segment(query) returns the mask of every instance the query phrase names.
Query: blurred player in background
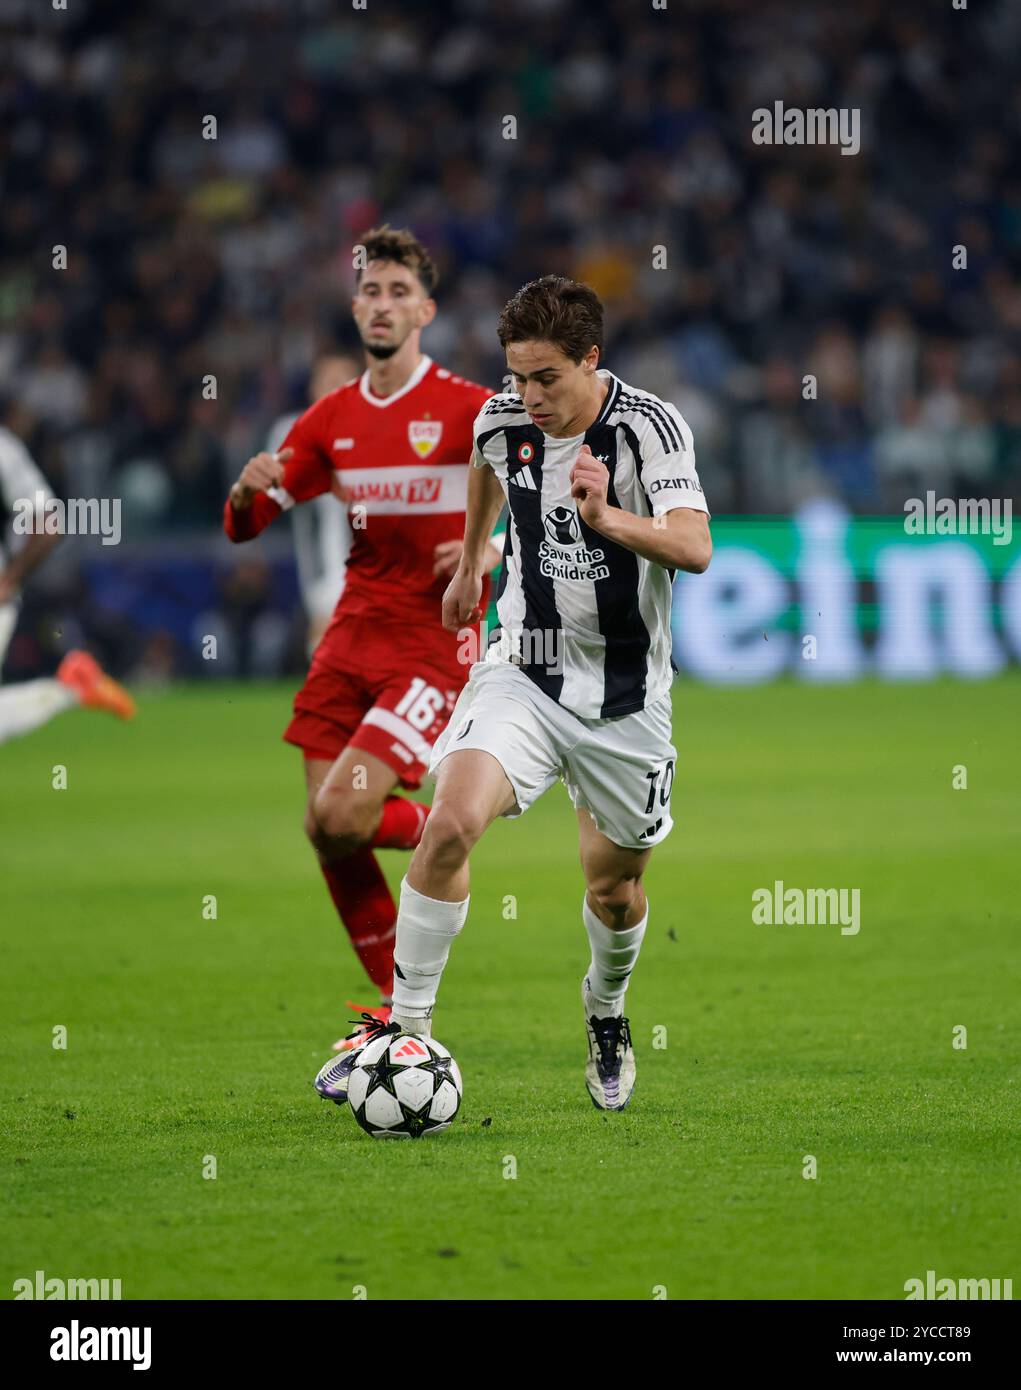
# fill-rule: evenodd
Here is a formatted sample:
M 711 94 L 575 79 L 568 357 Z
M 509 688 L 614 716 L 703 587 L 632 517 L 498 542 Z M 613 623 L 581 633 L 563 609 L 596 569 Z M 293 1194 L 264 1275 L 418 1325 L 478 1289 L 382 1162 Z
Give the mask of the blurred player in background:
M 307 800 L 305 826 L 338 913 L 367 974 L 380 991 L 379 1006 L 365 1011 L 386 1022 L 392 998 L 396 905 L 373 851 L 380 848 L 415 849 L 429 808 L 394 791 L 420 787 L 434 743 L 444 728 L 468 673 L 463 641 L 442 627 L 439 600 L 461 557 L 473 419 L 492 392 L 437 365 L 420 350 L 420 333 L 434 318 L 436 272 L 427 252 L 411 233 L 383 227 L 364 234 L 365 268 L 358 271 L 352 310 L 369 362 L 361 376 L 320 398 L 290 428 L 279 451 L 259 453 L 246 464 L 225 505 L 224 528 L 234 542 L 250 540 L 285 510 L 331 493 L 346 503 L 351 539 L 342 596 L 315 653 L 284 738 L 304 751 Z M 484 548 L 485 578 L 500 560 L 495 537 Z
M 301 595 L 308 622 L 307 649 L 310 657 L 329 624 L 343 588 L 347 557 L 351 547 L 351 527 L 344 504 L 330 492 L 311 499 L 307 505 L 293 511 L 291 522 Z M 329 351 L 318 355 L 313 365 L 308 393 L 310 406 L 360 375 L 362 364 L 355 354 Z M 289 413 L 276 419 L 267 435 L 266 452 L 273 454 L 279 449 L 299 417 L 298 413 Z
M 18 621 L 20 590 L 26 578 L 47 556 L 60 541 L 60 535 L 41 532 L 45 507 L 53 493 L 19 436 L 5 424 L 0 425 L 0 495 L 7 521 L 15 511 L 23 512 L 27 498 L 33 500 L 34 528 L 17 548 L 6 544 L 0 532 L 0 671 Z M 128 692 L 105 673 L 87 651 L 75 650 L 65 655 L 54 677 L 31 680 L 0 689 L 0 743 L 32 731 L 67 709 L 81 706 L 106 710 L 125 720 L 134 715 L 134 704 Z

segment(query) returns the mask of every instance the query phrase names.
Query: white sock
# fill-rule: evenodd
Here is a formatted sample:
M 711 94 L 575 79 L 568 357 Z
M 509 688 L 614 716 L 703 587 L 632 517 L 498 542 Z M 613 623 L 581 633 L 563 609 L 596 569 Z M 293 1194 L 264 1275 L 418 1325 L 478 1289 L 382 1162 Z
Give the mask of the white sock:
M 29 732 L 52 719 L 57 714 L 78 703 L 76 695 L 68 685 L 51 678 L 42 678 L 0 689 L 0 743 Z
M 589 907 L 586 894 L 583 904 L 583 919 L 590 940 L 592 956 L 587 975 L 589 990 L 594 1002 L 600 1006 L 597 1017 L 619 1017 L 623 1012 L 623 1004 L 632 969 L 637 960 L 648 923 L 648 909 L 642 920 L 632 927 L 616 930 L 606 926 Z
M 430 1034 L 432 1009 L 435 1004 L 440 980 L 454 939 L 465 925 L 470 896 L 459 902 L 441 901 L 425 896 L 413 888 L 404 876 L 401 886 L 394 955 L 395 970 L 391 1021 L 398 1024 L 408 1032 Z

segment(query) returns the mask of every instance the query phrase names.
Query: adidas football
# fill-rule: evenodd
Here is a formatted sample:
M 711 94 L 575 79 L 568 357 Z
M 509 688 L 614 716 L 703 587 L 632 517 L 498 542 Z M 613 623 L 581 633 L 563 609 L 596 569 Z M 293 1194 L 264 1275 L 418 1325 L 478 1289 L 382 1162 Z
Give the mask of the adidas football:
M 349 1076 L 348 1099 L 354 1118 L 366 1132 L 377 1138 L 416 1138 L 448 1128 L 459 1108 L 462 1095 L 462 1082 L 458 1066 L 448 1049 L 434 1039 L 403 1033 L 388 1033 L 361 1048 Z

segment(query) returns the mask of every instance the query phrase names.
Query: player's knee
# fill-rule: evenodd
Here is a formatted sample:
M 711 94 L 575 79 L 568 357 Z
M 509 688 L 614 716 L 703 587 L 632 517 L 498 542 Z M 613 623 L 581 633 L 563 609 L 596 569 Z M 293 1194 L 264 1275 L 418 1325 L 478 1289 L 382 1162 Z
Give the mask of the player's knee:
M 313 799 L 306 822 L 313 844 L 322 852 L 351 852 L 367 843 L 371 839 L 372 827 L 371 807 L 321 786 Z
M 431 862 L 453 867 L 462 864 L 485 829 L 485 821 L 468 807 L 444 801 L 437 801 L 432 807 L 423 832 L 422 843 L 422 854 Z
M 597 878 L 587 886 L 590 896 L 603 913 L 611 915 L 616 924 L 623 924 L 624 920 L 639 904 L 642 891 L 641 879 L 637 877 L 608 878 Z

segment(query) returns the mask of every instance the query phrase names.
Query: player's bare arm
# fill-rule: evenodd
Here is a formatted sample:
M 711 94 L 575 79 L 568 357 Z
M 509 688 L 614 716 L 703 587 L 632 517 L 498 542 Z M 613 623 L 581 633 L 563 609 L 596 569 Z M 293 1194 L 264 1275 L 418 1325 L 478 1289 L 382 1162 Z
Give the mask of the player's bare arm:
M 702 574 L 708 567 L 713 552 L 708 517 L 704 512 L 682 507 L 654 517 L 643 517 L 609 504 L 607 497 L 609 473 L 605 465 L 593 455 L 587 445 L 583 445 L 570 474 L 571 494 L 584 521 L 609 539 L 664 567 Z
M 293 455 L 293 449 L 285 448 L 276 453 L 261 452 L 249 459 L 230 492 L 231 503 L 235 510 L 242 511 L 249 508 L 257 493 L 281 485 L 284 473 L 284 465 Z
M 485 467 L 472 467 L 469 472 L 464 543 L 459 565 L 444 594 L 442 602 L 442 625 L 451 632 L 479 621 L 482 615 L 480 603 L 483 577 L 486 572 L 486 554 L 493 528 L 504 503 L 503 490 L 492 469 Z

